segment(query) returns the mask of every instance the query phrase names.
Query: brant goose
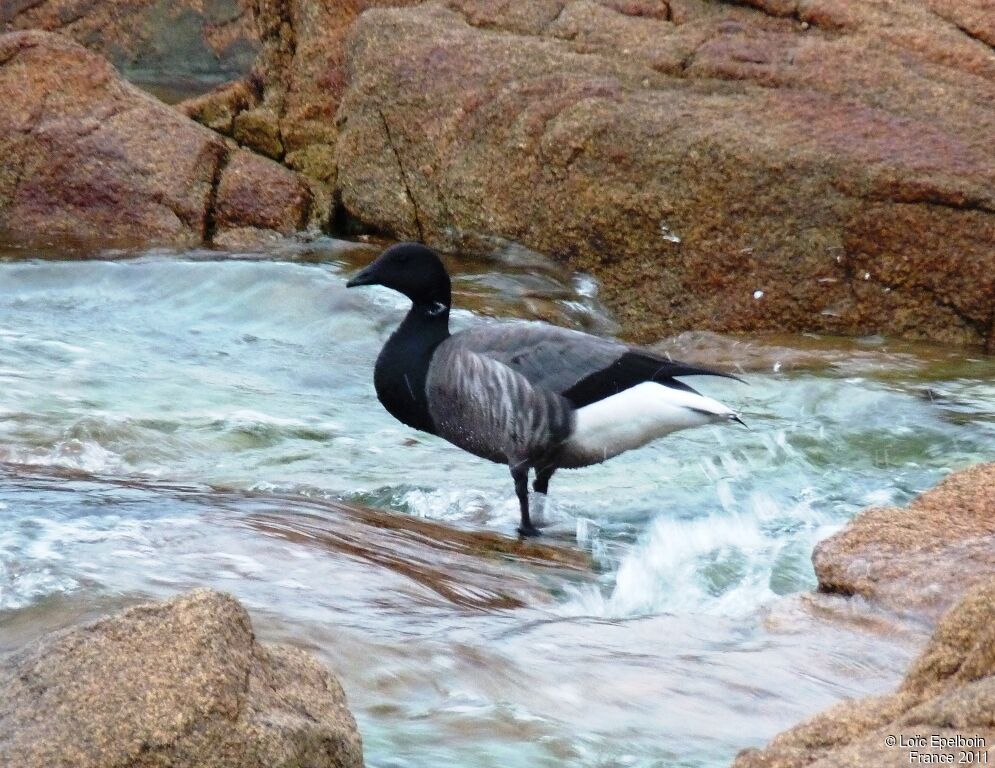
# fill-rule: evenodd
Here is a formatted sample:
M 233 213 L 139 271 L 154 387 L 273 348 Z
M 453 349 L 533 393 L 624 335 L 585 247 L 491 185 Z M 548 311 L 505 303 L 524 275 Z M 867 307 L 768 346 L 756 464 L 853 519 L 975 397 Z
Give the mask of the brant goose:
M 381 350 L 375 365 L 374 382 L 378 399 L 393 416 L 409 426 L 439 436 L 473 454 L 510 467 L 521 511 L 520 533 L 526 536 L 539 534 L 530 519 L 527 483 L 530 468 L 535 470 L 534 491 L 546 495 L 551 476 L 559 468 L 575 468 L 595 464 L 680 429 L 739 419 L 736 413 L 715 400 L 703 396 L 674 377 L 694 375 L 734 376 L 687 365 L 623 343 L 538 322 L 486 325 L 450 335 L 451 282 L 443 263 L 432 249 L 414 242 L 393 245 L 347 283 L 347 287 L 381 284 L 410 298 L 412 308 Z

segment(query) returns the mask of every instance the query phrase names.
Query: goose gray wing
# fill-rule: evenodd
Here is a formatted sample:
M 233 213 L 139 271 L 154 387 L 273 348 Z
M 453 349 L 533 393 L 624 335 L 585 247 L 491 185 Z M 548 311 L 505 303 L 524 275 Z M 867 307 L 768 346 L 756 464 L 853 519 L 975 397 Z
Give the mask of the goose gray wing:
M 571 403 L 556 392 L 535 385 L 523 375 L 498 360 L 471 350 L 458 342 L 461 333 L 444 341 L 435 351 L 426 378 L 427 400 L 436 434 L 469 452 L 496 462 L 513 464 L 524 461 L 539 463 L 556 452 L 573 430 L 574 417 Z
M 499 362 L 521 375 L 536 387 L 561 394 L 577 409 L 644 382 L 651 381 L 694 393 L 692 388 L 675 378 L 679 376 L 707 375 L 737 378 L 731 375 L 670 360 L 647 350 L 573 330 L 536 322 L 526 323 L 506 323 L 478 326 L 455 335 L 449 340 L 464 349 Z

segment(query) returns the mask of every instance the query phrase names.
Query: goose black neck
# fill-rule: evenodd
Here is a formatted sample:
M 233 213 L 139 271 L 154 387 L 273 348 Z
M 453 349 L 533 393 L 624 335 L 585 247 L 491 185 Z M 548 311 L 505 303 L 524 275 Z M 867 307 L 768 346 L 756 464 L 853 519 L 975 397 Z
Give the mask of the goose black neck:
M 436 348 L 449 337 L 449 306 L 440 302 L 427 303 L 414 303 L 401 324 L 388 340 L 378 358 L 374 374 L 374 382 L 379 400 L 389 412 L 402 422 L 419 430 L 434 433 L 434 426 L 429 410 L 425 385 L 430 364 Z
M 448 301 L 434 301 L 432 302 L 419 302 L 413 303 L 396 333 L 403 332 L 408 341 L 417 345 L 427 342 L 433 342 L 432 349 L 439 343 L 449 336 L 449 325 L 450 307 Z

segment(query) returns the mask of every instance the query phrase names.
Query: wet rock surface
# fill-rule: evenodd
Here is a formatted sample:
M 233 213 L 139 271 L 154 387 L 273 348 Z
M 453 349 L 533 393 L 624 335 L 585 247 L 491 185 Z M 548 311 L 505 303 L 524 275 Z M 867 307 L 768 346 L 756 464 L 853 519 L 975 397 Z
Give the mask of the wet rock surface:
M 10 241 L 63 241 L 106 244 L 136 242 L 188 246 L 206 242 L 223 229 L 251 227 L 287 232 L 307 224 L 313 209 L 310 195 L 295 173 L 265 158 L 250 158 L 233 149 L 221 136 L 197 124 L 122 79 L 106 60 L 60 35 L 31 31 L 0 35 L 0 96 L 6 108 L 0 113 L 0 150 L 5 158 L 0 171 L 0 233 Z M 252 186 L 243 181 L 247 172 L 267 183 Z
M 918 497 L 906 508 L 874 508 L 863 511 L 841 531 L 818 544 L 812 557 L 821 590 L 864 597 L 899 612 L 935 619 L 967 589 L 995 577 L 995 463 L 978 465 L 950 475 L 939 485 Z
M 827 768 L 877 766 L 905 766 L 917 762 L 942 762 L 938 759 L 911 761 L 911 751 L 929 755 L 954 755 L 953 763 L 961 751 L 987 753 L 990 758 L 995 740 L 995 722 L 992 715 L 995 698 L 995 581 L 990 576 L 970 589 L 942 619 L 933 635 L 894 693 L 853 701 L 845 701 L 777 736 L 766 748 L 741 751 L 732 768 Z M 933 736 L 946 739 L 978 739 L 982 746 L 932 746 Z M 925 735 L 925 746 L 904 746 Z
M 94 2 L 90 0 L 14 0 L 4 3 L 0 16 L 0 32 L 39 29 L 64 34 L 107 58 L 130 79 L 173 82 L 188 79 L 214 81 L 240 76 L 249 70 L 260 47 L 247 0 L 119 0 L 112 2 Z
M 280 766 L 362 767 L 362 743 L 339 684 L 332 675 L 306 652 L 256 643 L 247 613 L 235 599 L 222 593 L 199 589 L 165 602 L 141 605 L 93 623 L 46 637 L 41 643 L 6 660 L 0 670 L 0 763 L 23 768 L 130 766 L 228 766 L 242 768 Z
M 518 242 L 597 275 L 627 334 L 643 341 L 696 326 L 719 330 L 875 332 L 964 343 L 993 343 L 991 295 L 995 292 L 995 163 L 989 140 L 995 133 L 995 51 L 922 4 L 753 3 L 753 8 L 710 2 L 635 3 L 457 3 L 365 12 L 354 25 L 346 59 L 350 80 L 339 113 L 336 184 L 348 214 L 374 229 L 455 249 L 485 247 L 494 235 Z

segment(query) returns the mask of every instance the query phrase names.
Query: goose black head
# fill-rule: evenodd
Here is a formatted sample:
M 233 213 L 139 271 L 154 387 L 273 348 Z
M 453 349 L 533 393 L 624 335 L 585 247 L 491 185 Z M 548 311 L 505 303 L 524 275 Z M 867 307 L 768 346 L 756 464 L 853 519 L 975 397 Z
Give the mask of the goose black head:
M 442 305 L 447 310 L 451 305 L 451 281 L 445 268 L 437 253 L 427 246 L 416 243 L 401 243 L 389 247 L 376 259 L 346 283 L 348 288 L 367 285 L 380 285 L 397 291 L 408 297 L 415 305 L 428 306 Z

